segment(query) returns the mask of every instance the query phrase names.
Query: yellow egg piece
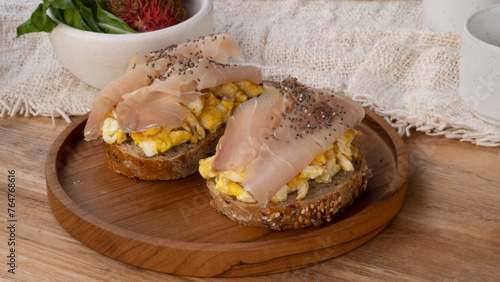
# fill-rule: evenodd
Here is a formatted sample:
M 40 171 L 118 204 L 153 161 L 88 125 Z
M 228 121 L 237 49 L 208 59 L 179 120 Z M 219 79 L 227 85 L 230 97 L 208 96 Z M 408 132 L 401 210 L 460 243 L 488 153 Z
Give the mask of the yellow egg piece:
M 192 135 L 188 132 L 184 130 L 177 130 L 169 133 L 169 136 L 172 141 L 173 146 L 174 146 L 190 141 Z
M 212 171 L 212 165 L 214 157 L 213 155 L 212 157 L 211 157 L 204 159 L 200 159 L 199 164 L 199 172 L 201 176 L 205 179 L 215 178 L 217 174 Z
M 265 87 L 261 85 L 255 84 L 247 80 L 244 80 L 236 83 L 239 87 L 248 97 L 252 98 L 257 96 L 261 94 L 265 91 Z
M 231 196 L 235 196 L 238 200 L 245 202 L 252 203 L 256 202 L 256 201 L 250 193 L 243 189 L 243 187 L 236 183 L 231 181 L 226 178 L 222 177 L 220 177 L 217 182 L 215 188 L 215 190 L 222 192 Z
M 155 128 L 151 128 L 143 132 L 143 135 L 146 136 L 153 136 L 160 132 L 162 128 L 160 127 L 153 127 Z

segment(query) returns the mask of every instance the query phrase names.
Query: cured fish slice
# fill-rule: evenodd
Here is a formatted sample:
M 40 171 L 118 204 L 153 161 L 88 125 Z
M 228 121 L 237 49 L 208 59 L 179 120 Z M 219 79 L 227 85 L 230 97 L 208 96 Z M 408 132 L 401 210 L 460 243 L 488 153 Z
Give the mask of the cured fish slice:
M 204 57 L 206 58 L 224 64 L 228 63 L 230 57 L 238 61 L 243 61 L 243 54 L 237 42 L 234 37 L 228 34 L 219 34 L 217 35 L 203 36 L 196 40 L 186 43 L 181 44 L 177 46 L 177 57 L 182 58 Z
M 364 111 L 361 105 L 340 94 L 323 93 L 302 87 L 295 87 L 286 94 L 294 100 L 294 109 L 281 120 L 280 125 L 273 133 L 268 143 L 261 146 L 259 154 L 246 168 L 246 178 L 242 186 L 253 195 L 259 203 L 268 203 L 278 190 L 299 173 L 321 153 L 350 128 L 361 122 L 364 116 Z
M 172 128 L 177 128 L 182 126 L 182 122 L 191 112 L 188 108 L 184 107 L 180 103 L 186 104 L 190 103 L 200 96 L 201 93 L 195 92 L 189 93 L 179 96 L 169 95 L 159 92 L 153 92 L 146 95 L 133 95 L 118 104 L 115 111 L 118 118 L 118 124 L 122 132 L 128 133 L 139 132 L 155 127 L 162 126 L 168 126 Z
M 157 79 L 149 86 L 142 89 L 142 94 L 147 96 L 147 92 L 162 92 L 168 94 L 179 96 L 185 93 L 217 86 L 227 82 L 231 82 L 240 81 L 245 79 L 255 83 L 260 83 L 262 80 L 262 73 L 260 69 L 254 66 L 248 65 L 228 65 L 219 63 L 205 58 L 202 58 L 196 61 L 192 60 L 184 60 L 175 65 L 165 74 L 163 78 Z
M 134 91 L 151 83 L 151 77 L 157 76 L 165 72 L 167 68 L 167 64 L 155 64 L 155 66 L 143 64 L 137 66 L 120 77 L 116 80 L 111 82 L 100 91 L 96 99 L 93 103 L 84 131 L 84 136 L 87 141 L 95 139 L 99 136 L 103 121 L 110 110 L 122 100 L 122 96 L 126 94 Z
M 245 79 L 255 83 L 260 83 L 262 79 L 262 74 L 259 68 L 252 66 L 228 65 L 220 64 L 203 58 L 195 62 L 191 60 L 180 62 L 173 67 L 166 75 L 166 79 L 158 79 L 151 85 L 140 89 L 132 95 L 126 95 L 124 101 L 119 103 L 116 108 L 116 113 L 120 128 L 124 132 L 139 132 L 157 126 L 168 126 L 174 128 L 181 126 L 182 120 L 187 117 L 190 112 L 183 106 L 179 105 L 179 103 L 186 105 L 192 102 L 202 94 L 197 89 L 204 89 L 217 86 L 229 82 L 240 81 Z
M 231 167 L 245 167 L 245 180 L 242 184 L 243 188 L 252 194 L 257 201 L 262 204 L 267 204 L 280 188 L 299 173 L 321 153 L 350 128 L 361 122 L 364 116 L 364 108 L 344 95 L 327 93 L 302 86 L 294 80 L 286 80 L 280 86 L 283 97 L 282 104 L 273 103 L 272 112 L 279 108 L 283 111 L 279 116 L 279 126 L 274 126 L 270 120 L 265 120 L 264 115 L 251 115 L 254 113 L 244 113 L 253 109 L 249 107 L 245 107 L 231 118 L 232 125 L 228 123 L 224 138 L 220 142 L 216 156 L 221 152 L 225 155 L 238 154 L 236 146 L 227 143 L 227 139 L 232 142 L 245 141 L 229 134 L 234 134 L 238 136 L 253 136 L 257 134 L 256 127 L 246 127 L 249 116 L 268 130 L 271 129 L 271 134 L 256 142 L 251 143 L 257 146 L 254 150 L 258 152 L 253 159 L 242 160 L 242 163 L 237 164 L 231 163 Z M 272 96 L 267 95 L 257 98 L 257 107 L 270 103 Z M 272 91 L 273 95 L 276 95 L 277 91 Z
M 93 103 L 84 131 L 84 135 L 86 140 L 96 139 L 100 134 L 102 123 L 109 111 L 121 101 L 123 95 L 129 93 L 146 86 L 150 85 L 153 79 L 162 75 L 173 65 L 177 63 L 180 59 L 184 59 L 188 58 L 195 59 L 206 57 L 222 63 L 227 63 L 228 59 L 232 57 L 238 60 L 242 60 L 242 53 L 236 41 L 232 36 L 225 34 L 206 36 L 187 43 L 178 45 L 174 45 L 154 53 L 153 57 L 147 62 L 136 66 L 116 80 L 111 82 L 100 91 L 96 99 Z
M 215 171 L 243 171 L 248 163 L 255 159 L 259 152 L 259 149 L 268 137 L 273 133 L 272 128 L 276 126 L 280 120 L 279 116 L 282 112 L 283 97 L 276 88 L 269 88 L 258 98 L 253 98 L 239 106 L 233 115 L 226 124 L 225 134 L 221 138 L 217 147 L 217 153 L 214 158 L 212 168 Z M 234 118 L 237 117 L 237 122 Z

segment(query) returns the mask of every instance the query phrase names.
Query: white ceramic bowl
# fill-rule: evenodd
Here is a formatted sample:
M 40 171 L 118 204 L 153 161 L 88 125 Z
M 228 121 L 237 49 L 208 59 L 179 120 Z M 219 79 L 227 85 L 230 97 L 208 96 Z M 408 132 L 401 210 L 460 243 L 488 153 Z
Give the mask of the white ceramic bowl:
M 422 0 L 422 19 L 424 24 L 431 29 L 437 31 L 451 32 L 453 33 L 460 34 L 465 20 L 474 12 L 494 4 L 500 4 L 500 0 Z
M 483 9 L 471 15 L 466 21 L 463 28 L 461 46 L 459 92 L 461 97 L 472 112 L 478 117 L 490 123 L 500 126 L 500 16 L 500 5 L 495 5 Z
M 211 34 L 213 27 L 213 11 L 212 0 L 185 0 L 185 8 L 187 13 L 186 20 L 176 25 L 163 29 L 151 32 L 131 34 L 108 34 L 85 31 L 71 27 L 58 21 L 58 25 L 49 34 L 50 41 L 56 54 L 64 66 L 79 79 L 88 84 L 99 89 L 103 88 L 106 84 L 122 75 L 126 69 L 131 59 L 134 55 L 140 58 L 152 51 L 167 47 L 173 44 L 181 43 L 191 39 L 195 39 L 201 36 Z M 57 21 L 50 13 L 48 15 Z

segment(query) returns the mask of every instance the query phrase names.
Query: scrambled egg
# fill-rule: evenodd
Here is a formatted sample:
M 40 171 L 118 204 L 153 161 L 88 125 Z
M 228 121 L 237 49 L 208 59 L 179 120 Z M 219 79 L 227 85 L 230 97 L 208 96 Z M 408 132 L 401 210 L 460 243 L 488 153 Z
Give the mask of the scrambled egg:
M 359 153 L 356 148 L 351 146 L 353 139 L 357 136 L 361 136 L 361 132 L 356 130 L 350 129 L 344 135 L 334 142 L 334 144 L 324 152 L 320 154 L 306 167 L 302 171 L 279 190 L 274 196 L 271 201 L 275 203 L 283 202 L 287 200 L 289 194 L 297 192 L 296 200 L 300 200 L 306 197 L 309 189 L 309 180 L 313 180 L 319 183 L 328 183 L 332 181 L 333 176 L 341 170 L 346 171 L 350 171 L 354 169 L 351 159 L 359 157 Z M 256 203 L 254 197 L 239 184 L 245 181 L 245 172 L 230 171 L 218 172 L 213 172 L 211 168 L 214 156 L 200 160 L 199 172 L 203 178 L 208 179 L 215 178 L 216 184 L 215 189 L 221 192 L 235 197 L 242 202 L 251 203 Z
M 189 104 L 184 106 L 192 112 L 183 122 L 182 128 L 159 127 L 155 127 L 142 132 L 126 134 L 120 130 L 115 111 L 111 111 L 103 122 L 102 131 L 103 140 L 110 144 L 116 143 L 120 144 L 131 138 L 137 146 L 141 148 L 148 157 L 164 152 L 175 146 L 188 142 L 195 143 L 205 138 L 207 131 L 214 132 L 224 125 L 239 105 L 249 99 L 261 95 L 265 90 L 264 86 L 245 80 L 233 83 L 227 83 L 208 89 L 202 90 L 202 95 L 194 101 Z

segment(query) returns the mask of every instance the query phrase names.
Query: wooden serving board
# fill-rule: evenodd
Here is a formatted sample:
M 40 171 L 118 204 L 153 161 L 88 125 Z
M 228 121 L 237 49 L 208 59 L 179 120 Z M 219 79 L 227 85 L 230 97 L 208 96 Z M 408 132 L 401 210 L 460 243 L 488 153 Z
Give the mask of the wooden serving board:
M 88 142 L 83 140 L 83 131 L 87 116 L 81 118 L 66 129 L 53 143 L 46 160 L 46 177 L 48 198 L 55 217 L 66 230 L 79 241 L 98 252 L 122 262 L 143 268 L 173 274 L 206 277 L 230 277 L 260 275 L 281 272 L 307 266 L 336 257 L 361 245 L 383 230 L 400 209 L 405 196 L 408 158 L 402 141 L 389 124 L 368 109 L 366 116 L 359 128 L 363 133 L 361 142 L 367 153 L 368 166 L 372 169 L 374 176 L 370 179 L 366 193 L 342 214 L 333 221 L 319 228 L 313 227 L 304 229 L 278 232 L 259 228 L 242 226 L 217 213 L 209 204 L 210 198 L 203 179 L 198 173 L 177 181 L 147 181 L 133 180 L 119 175 L 109 169 L 104 162 L 101 140 Z

